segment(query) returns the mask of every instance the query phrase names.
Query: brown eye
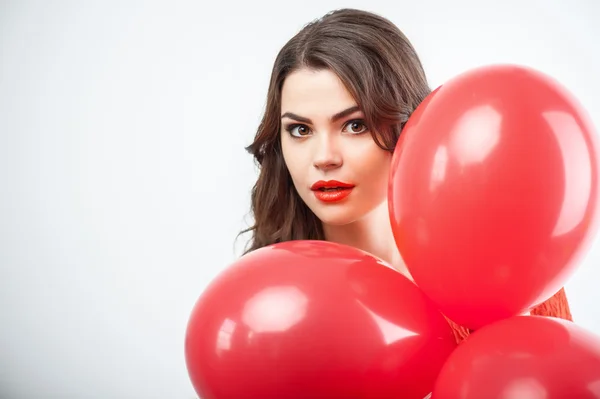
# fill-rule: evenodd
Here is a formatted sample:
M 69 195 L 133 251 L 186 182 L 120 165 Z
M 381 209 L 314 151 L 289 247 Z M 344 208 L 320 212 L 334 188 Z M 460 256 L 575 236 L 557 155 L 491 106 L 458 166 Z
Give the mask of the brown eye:
M 296 125 L 291 125 L 286 129 L 292 137 L 303 137 L 309 134 L 310 132 L 309 128 L 305 125 L 301 125 L 295 124 Z
M 355 120 L 348 122 L 345 127 L 345 130 L 352 134 L 358 134 L 366 132 L 368 130 L 365 124 L 360 120 Z

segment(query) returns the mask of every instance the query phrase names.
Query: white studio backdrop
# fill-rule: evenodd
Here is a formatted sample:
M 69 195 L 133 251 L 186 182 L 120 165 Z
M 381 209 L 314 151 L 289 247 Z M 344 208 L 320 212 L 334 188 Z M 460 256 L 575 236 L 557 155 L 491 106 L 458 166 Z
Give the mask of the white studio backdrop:
M 526 64 L 557 78 L 579 98 L 600 128 L 600 3 L 595 1 L 362 1 L 250 2 L 0 1 L 0 398 L 195 398 L 185 367 L 183 342 L 186 324 L 194 302 L 210 280 L 239 256 L 246 238 L 234 239 L 249 221 L 249 193 L 257 173 L 252 160 L 243 148 L 250 143 L 263 110 L 271 66 L 280 47 L 307 22 L 337 8 L 350 7 L 373 11 L 393 20 L 414 44 L 423 61 L 433 88 L 468 68 L 499 62 Z M 599 292 L 600 241 L 598 237 L 567 288 L 576 323 L 600 334 Z

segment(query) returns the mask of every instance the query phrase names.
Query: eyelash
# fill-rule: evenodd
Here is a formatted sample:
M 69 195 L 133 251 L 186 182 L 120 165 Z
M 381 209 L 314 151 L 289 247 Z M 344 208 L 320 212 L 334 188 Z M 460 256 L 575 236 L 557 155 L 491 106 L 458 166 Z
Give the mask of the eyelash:
M 285 127 L 285 130 L 289 133 L 292 138 L 297 139 L 301 139 L 307 136 L 308 136 L 308 134 L 299 136 L 293 135 L 292 132 L 295 129 L 299 127 L 304 127 L 310 130 L 305 124 L 290 124 Z M 352 135 L 360 135 L 365 133 L 369 131 L 368 127 L 366 125 L 362 119 L 354 119 L 349 121 L 344 124 L 344 129 L 345 129 L 350 125 L 356 123 L 357 123 L 361 124 L 364 128 L 365 129 L 361 132 L 357 133 L 349 133 Z

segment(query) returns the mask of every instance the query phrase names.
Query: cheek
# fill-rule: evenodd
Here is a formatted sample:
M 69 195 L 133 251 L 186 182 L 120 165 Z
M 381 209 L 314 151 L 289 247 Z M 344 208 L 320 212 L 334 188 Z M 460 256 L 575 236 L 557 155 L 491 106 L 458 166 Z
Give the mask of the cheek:
M 372 186 L 384 186 L 387 190 L 387 185 L 392 159 L 392 154 L 377 147 L 375 148 L 370 148 L 362 152 L 362 156 L 358 158 L 360 164 L 361 178 Z
M 302 178 L 304 167 L 302 163 L 303 159 L 307 159 L 304 157 L 302 157 L 302 152 L 298 148 L 294 148 L 293 143 L 290 143 L 288 140 L 284 139 L 282 141 L 282 152 L 284 161 L 290 175 L 295 185 Z

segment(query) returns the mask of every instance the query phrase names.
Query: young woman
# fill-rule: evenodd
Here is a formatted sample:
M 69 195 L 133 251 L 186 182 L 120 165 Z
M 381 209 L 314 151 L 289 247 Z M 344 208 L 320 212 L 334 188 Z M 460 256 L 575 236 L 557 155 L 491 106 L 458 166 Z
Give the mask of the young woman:
M 411 278 L 395 245 L 388 212 L 387 187 L 393 150 L 404 125 L 413 111 L 431 91 L 421 63 L 412 45 L 402 32 L 390 21 L 373 13 L 351 9 L 342 9 L 330 13 L 306 26 L 283 46 L 275 61 L 269 87 L 265 112 L 252 144 L 247 147 L 260 166 L 260 174 L 252 192 L 251 208 L 255 223 L 248 229 L 252 234 L 247 252 L 278 242 L 307 239 L 327 240 L 356 247 L 371 253 L 388 262 L 407 277 Z M 571 319 L 565 295 L 562 289 L 552 298 L 531 313 Z M 466 337 L 469 331 L 452 323 L 458 342 Z

